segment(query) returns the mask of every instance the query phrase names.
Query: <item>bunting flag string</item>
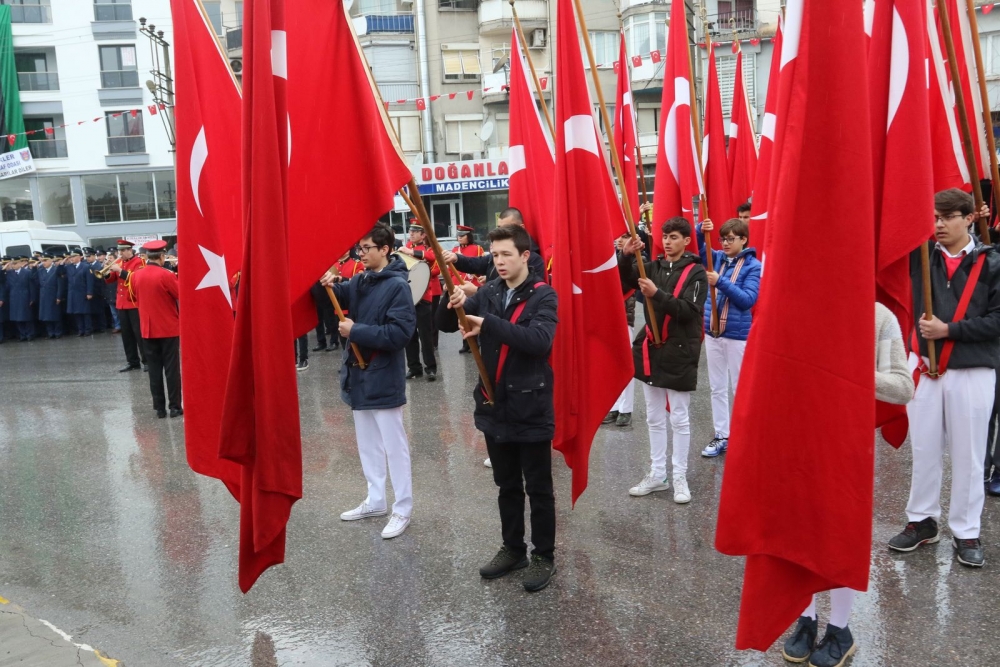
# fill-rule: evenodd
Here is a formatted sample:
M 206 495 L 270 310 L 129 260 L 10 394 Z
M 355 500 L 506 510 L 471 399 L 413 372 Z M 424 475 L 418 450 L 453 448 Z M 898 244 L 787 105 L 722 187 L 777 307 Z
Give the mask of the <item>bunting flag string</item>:
M 36 130 L 29 130 L 21 133 L 7 134 L 7 140 L 9 145 L 13 146 L 19 136 L 32 136 L 38 134 L 42 134 L 52 137 L 57 129 L 64 129 L 70 127 L 74 127 L 94 122 L 99 122 L 105 120 L 107 116 L 105 115 L 75 122 L 71 122 L 42 129 Z M 147 106 L 146 111 L 149 115 L 154 116 L 172 106 L 160 103 Z M 139 108 L 130 109 L 130 110 L 109 114 L 113 118 L 118 118 L 128 113 L 132 118 L 136 118 L 143 110 Z

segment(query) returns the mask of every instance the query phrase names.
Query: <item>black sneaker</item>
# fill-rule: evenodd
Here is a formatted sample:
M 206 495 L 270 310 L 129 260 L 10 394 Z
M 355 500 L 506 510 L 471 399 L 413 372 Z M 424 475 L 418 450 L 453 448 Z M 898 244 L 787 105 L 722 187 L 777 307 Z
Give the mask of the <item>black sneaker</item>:
M 842 667 L 845 663 L 856 651 L 856 645 L 848 627 L 841 628 L 828 624 L 825 635 L 810 657 L 809 667 Z
M 919 522 L 909 522 L 903 531 L 889 541 L 888 545 L 890 549 L 901 552 L 910 552 L 922 545 L 937 543 L 940 538 L 936 521 L 929 517 Z
M 782 654 L 786 661 L 794 663 L 802 663 L 808 660 L 813 650 L 818 632 L 818 620 L 806 616 L 801 616 L 794 631 L 784 644 Z
M 615 423 L 620 413 L 617 411 L 612 411 L 600 422 L 603 424 L 610 424 Z
M 524 576 L 523 585 L 526 591 L 535 592 L 542 590 L 548 585 L 552 577 L 556 572 L 556 567 L 553 560 L 533 554 L 531 557 L 531 562 Z
M 526 554 L 518 554 L 504 545 L 488 564 L 480 568 L 480 575 L 486 579 L 492 579 L 500 577 L 511 571 L 524 568 L 528 566 L 529 562 Z
M 175 418 L 184 415 L 182 408 L 172 408 L 169 412 L 169 418 Z
M 316 345 L 318 346 L 312 348 L 313 353 L 314 352 L 325 351 L 327 346 L 325 345 Z
M 427 375 L 427 380 L 428 382 L 432 382 L 436 381 L 436 370 L 428 370 Z
M 984 553 L 980 538 L 970 539 L 963 539 L 953 538 L 953 546 L 956 551 L 956 557 L 959 563 L 971 567 L 982 567 L 985 562 Z
M 619 413 L 615 422 L 616 427 L 625 427 L 631 424 L 632 413 Z
M 412 370 L 407 373 L 405 377 L 407 380 L 412 379 L 419 378 L 423 376 L 423 371 L 412 371 Z
M 167 411 L 163 409 L 158 409 L 157 411 L 156 409 L 156 414 L 157 418 L 163 419 L 167 417 Z
M 309 366 L 309 363 L 307 359 L 302 360 L 296 364 L 296 368 L 297 372 L 302 372 L 307 370 Z

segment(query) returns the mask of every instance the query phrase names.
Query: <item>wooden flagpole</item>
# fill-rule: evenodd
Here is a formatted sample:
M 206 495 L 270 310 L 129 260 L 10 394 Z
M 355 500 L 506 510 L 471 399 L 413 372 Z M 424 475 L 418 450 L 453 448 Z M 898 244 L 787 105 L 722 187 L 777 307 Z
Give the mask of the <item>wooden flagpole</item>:
M 573 0 L 580 31 L 583 35 L 594 85 L 598 99 L 601 114 L 608 136 L 612 136 L 612 124 L 609 117 L 599 79 L 596 61 L 582 9 L 580 0 Z M 622 167 L 616 150 L 612 148 L 610 152 L 618 183 L 618 187 L 622 206 L 632 239 L 637 240 L 638 236 L 626 193 L 624 189 L 625 185 Z M 661 334 L 651 299 L 645 299 L 648 315 L 647 320 L 653 335 L 654 346 L 661 346 Z M 640 249 L 635 251 L 638 272 L 641 279 L 647 279 L 644 262 Z
M 948 61 L 962 136 L 975 203 L 975 213 L 978 214 L 983 205 L 983 200 L 975 152 L 966 109 L 966 101 L 963 94 L 959 69 L 955 50 L 948 9 L 942 0 L 936 0 Z M 988 226 L 988 221 L 980 219 L 978 225 L 982 243 L 989 243 Z
M 1000 167 L 998 161 L 996 143 L 993 131 L 993 123 L 989 97 L 985 78 L 986 72 L 984 65 L 977 22 L 973 0 L 966 0 L 967 11 L 970 24 L 978 77 L 988 149 L 990 158 L 992 199 L 994 204 L 994 213 L 996 209 L 996 202 L 1000 201 L 1000 195 L 997 191 L 1000 186 Z M 980 221 L 981 235 L 983 229 L 988 227 L 988 221 L 984 222 Z M 983 243 L 989 243 L 988 235 L 981 239 Z
M 697 167 L 702 186 L 707 188 L 705 180 L 702 158 L 702 134 L 696 104 L 697 99 L 691 57 L 691 45 L 685 45 L 688 54 L 689 64 L 691 104 L 689 106 L 695 140 Z M 710 322 L 711 334 L 718 334 L 717 297 L 715 286 L 710 286 L 710 305 L 711 309 Z M 706 249 L 705 263 L 707 271 L 713 272 L 713 249 L 711 243 L 710 232 L 703 231 Z M 702 221 L 709 218 L 707 199 L 703 194 L 699 194 L 699 201 L 700 217 Z M 714 58 L 711 36 L 706 33 L 709 56 Z M 702 104 L 703 109 L 708 104 Z
M 329 298 L 333 305 L 336 313 L 340 322 L 344 322 L 346 318 L 337 298 L 332 288 L 327 285 L 325 288 Z M 358 362 L 359 366 L 363 371 L 366 367 L 366 363 L 363 358 L 360 350 L 356 343 L 350 342 L 351 348 Z
M 920 245 L 920 253 L 925 314 L 923 319 L 928 320 L 932 319 L 933 302 L 931 281 L 929 263 L 929 240 Z M 936 342 L 933 340 L 927 340 L 929 367 L 929 377 L 937 377 L 938 373 L 936 355 Z M 919 347 L 915 352 L 919 355 Z
M 534 64 L 531 58 L 520 21 L 515 6 L 515 0 L 508 0 L 511 8 L 518 39 L 529 67 L 539 99 L 544 116 L 553 142 L 555 141 L 555 131 L 553 123 Z M 516 54 L 512 52 L 511 57 L 515 56 L 520 57 L 520 52 Z

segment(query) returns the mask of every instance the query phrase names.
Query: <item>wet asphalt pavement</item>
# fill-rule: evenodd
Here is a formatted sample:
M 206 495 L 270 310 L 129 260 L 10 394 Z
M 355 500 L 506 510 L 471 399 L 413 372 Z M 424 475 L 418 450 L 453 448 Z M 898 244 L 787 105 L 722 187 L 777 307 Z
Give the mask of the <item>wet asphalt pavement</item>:
M 344 523 L 337 516 L 366 496 L 350 412 L 340 401 L 336 375 L 341 353 L 312 353 L 309 371 L 299 374 L 305 497 L 294 508 L 289 526 L 286 564 L 268 571 L 246 597 L 236 587 L 238 506 L 219 482 L 197 476 L 186 466 L 182 419 L 155 419 L 144 373 L 118 374 L 124 355 L 117 336 L 0 345 L 0 595 L 130 667 L 282 665 L 489 666 L 522 665 L 780 665 L 780 643 L 765 654 L 733 650 L 743 562 L 714 552 L 712 538 L 725 459 L 704 460 L 698 454 L 713 432 L 705 373 L 692 404 L 693 438 L 689 476 L 694 501 L 686 507 L 673 504 L 671 491 L 633 499 L 626 491 L 648 471 L 648 447 L 640 389 L 632 428 L 603 427 L 593 446 L 589 488 L 573 510 L 569 504 L 570 473 L 556 453 L 558 574 L 547 591 L 525 594 L 517 574 L 485 583 L 476 570 L 500 545 L 495 486 L 482 463 L 487 451 L 470 415 L 475 364 L 459 351 L 458 335 L 441 335 L 439 382 L 411 381 L 405 420 L 411 439 L 415 504 L 412 527 L 393 541 L 379 538 L 384 519 Z M 983 522 L 987 564 L 980 572 L 956 564 L 946 530 L 941 543 L 906 556 L 892 555 L 883 544 L 902 527 L 909 480 L 909 450 L 879 445 L 871 590 L 859 597 L 851 624 L 859 648 L 853 666 L 998 664 L 1000 648 L 1000 499 L 988 498 Z M 825 624 L 829 602 L 821 596 L 820 621 Z M 49 667 L 29 660 L 21 667 Z

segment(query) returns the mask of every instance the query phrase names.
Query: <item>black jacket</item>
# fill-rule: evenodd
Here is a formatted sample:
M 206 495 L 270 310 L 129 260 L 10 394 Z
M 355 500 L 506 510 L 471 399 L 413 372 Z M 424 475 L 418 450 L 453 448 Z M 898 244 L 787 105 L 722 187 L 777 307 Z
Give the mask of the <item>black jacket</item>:
M 488 249 L 482 257 L 468 257 L 458 254 L 454 266 L 459 272 L 479 276 L 486 276 L 486 282 L 496 279 L 498 275 L 494 266 L 492 256 Z M 540 253 L 539 248 L 532 238 L 530 248 L 531 252 L 528 263 L 531 273 L 540 280 L 547 280 L 547 274 L 544 261 Z
M 475 408 L 474 417 L 477 429 L 494 438 L 499 443 L 519 443 L 551 441 L 555 428 L 553 397 L 553 373 L 548 363 L 557 324 L 557 297 L 555 291 L 545 283 L 537 286 L 538 278 L 529 274 L 528 278 L 517 287 L 508 305 L 503 306 L 508 286 L 499 277 L 489 282 L 465 302 L 466 314 L 484 317 L 478 341 L 486 369 L 494 385 L 495 405 L 488 405 L 480 380 L 474 391 Z M 447 307 L 447 300 L 443 299 L 437 313 L 437 324 L 442 331 L 453 332 L 458 330 L 457 314 Z M 495 382 L 502 343 L 509 347 L 500 383 Z M 512 326 L 510 319 L 520 302 L 526 303 L 516 323 Z
M 664 259 L 644 263 L 647 276 L 658 288 L 658 292 L 651 298 L 657 322 L 661 327 L 666 315 L 671 317 L 663 344 L 656 348 L 650 340 L 647 346 L 645 328 L 637 332 L 633 345 L 633 356 L 635 367 L 635 378 L 652 386 L 690 392 L 696 389 L 702 338 L 704 305 L 708 293 L 707 276 L 699 258 L 691 253 L 686 253 L 677 261 L 672 263 Z M 619 256 L 619 271 L 624 290 L 638 289 L 638 271 L 634 255 Z M 686 267 L 695 264 L 689 274 L 680 297 L 674 298 L 673 293 L 678 280 Z M 645 359 L 648 354 L 650 373 L 645 372 Z M 665 336 L 661 330 L 661 341 Z
M 932 248 L 930 254 L 930 269 L 933 299 L 933 314 L 948 325 L 948 339 L 955 341 L 948 365 L 949 369 L 986 368 L 1000 368 L 1000 255 L 993 248 L 978 242 L 971 253 L 963 258 L 952 278 L 948 280 L 945 262 L 940 249 Z M 957 322 L 952 321 L 975 261 L 985 252 L 985 263 L 964 318 Z M 911 271 L 915 320 L 923 316 L 924 310 L 923 285 L 919 252 L 911 254 Z M 921 356 L 927 357 L 927 343 L 918 333 Z M 937 341 L 937 352 L 939 359 L 944 341 Z M 906 331 L 905 335 L 910 341 L 911 333 Z

